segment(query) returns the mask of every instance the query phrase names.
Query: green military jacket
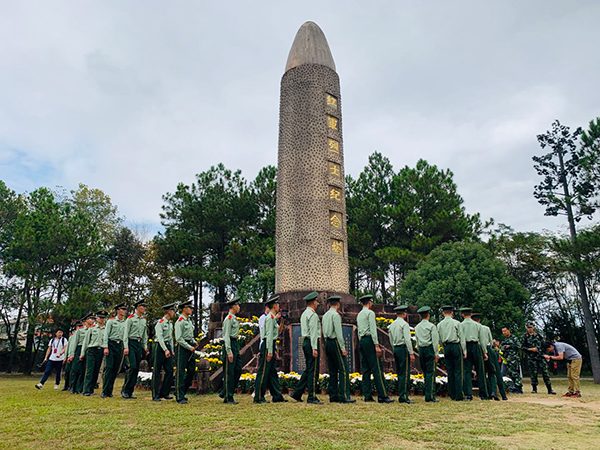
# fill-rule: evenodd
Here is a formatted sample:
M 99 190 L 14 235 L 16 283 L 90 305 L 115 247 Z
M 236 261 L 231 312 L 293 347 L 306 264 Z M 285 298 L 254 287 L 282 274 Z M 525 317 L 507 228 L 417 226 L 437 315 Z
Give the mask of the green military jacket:
M 412 343 L 411 339 L 410 326 L 403 318 L 399 317 L 393 321 L 388 330 L 390 338 L 390 342 L 392 346 L 406 345 L 408 351 L 411 356 L 414 352 Z
M 415 334 L 417 342 L 417 347 L 426 347 L 432 344 L 435 356 L 439 356 L 439 337 L 437 327 L 426 319 L 422 319 L 415 327 Z
M 108 349 L 108 341 L 111 340 L 119 342 L 124 342 L 124 335 L 126 319 L 119 320 L 117 316 L 107 319 L 105 330 L 103 347 Z
M 79 346 L 83 345 L 84 339 L 85 341 L 85 336 L 87 335 L 88 329 L 86 326 L 81 326 L 83 327 L 78 328 L 75 333 L 74 336 L 74 347 L 73 354 L 75 353 L 75 349 Z
M 276 317 L 273 313 L 269 313 L 265 320 L 263 329 L 265 342 L 267 347 L 267 353 L 273 354 L 274 349 L 274 343 L 278 337 L 278 326 Z
M 129 339 L 134 339 L 139 341 L 144 349 L 147 349 L 148 339 L 147 326 L 147 322 L 145 316 L 139 316 L 136 314 L 131 314 L 125 322 L 123 341 L 125 350 L 129 348 L 128 343 Z
M 222 335 L 226 352 L 229 356 L 233 354 L 231 347 L 231 339 L 238 339 L 239 335 L 240 325 L 239 321 L 235 315 L 230 313 L 223 322 Z
M 481 336 L 481 325 L 470 318 L 466 318 L 461 322 L 460 327 L 465 337 L 466 343 L 473 342 L 477 342 L 480 346 L 483 353 L 487 355 L 487 347 L 483 346 L 480 340 Z
M 321 324 L 318 315 L 315 310 L 309 307 L 305 309 L 301 316 L 300 320 L 301 328 L 301 333 L 304 339 L 310 339 L 311 345 L 311 350 L 318 350 L 318 341 L 321 335 Z
M 511 335 L 503 340 L 501 345 L 505 358 L 508 357 L 510 358 L 519 356 L 519 351 L 521 348 L 521 343 L 515 335 Z
M 460 345 L 464 355 L 468 354 L 467 353 L 466 342 L 465 337 L 462 331 L 460 326 L 460 322 L 456 320 L 449 316 L 446 316 L 437 326 L 440 341 L 443 345 L 449 343 L 454 343 Z
M 175 324 L 175 343 L 188 350 L 192 350 L 195 342 L 194 337 L 194 327 L 191 318 L 186 318 L 182 315 L 180 315 Z
M 65 354 L 65 358 L 67 359 L 74 355 L 76 347 L 76 340 L 75 335 L 77 331 L 76 329 L 69 337 L 67 347 Z
M 173 349 L 173 328 L 172 321 L 166 317 L 162 317 L 155 325 L 155 341 L 157 341 L 163 351 L 169 350 L 172 351 Z
M 491 331 L 489 327 L 484 325 L 481 325 L 481 330 L 480 341 L 482 346 L 486 348 L 488 347 L 492 347 L 493 345 L 493 337 Z
M 330 308 L 324 315 L 322 321 L 323 334 L 325 338 L 330 339 L 337 339 L 338 343 L 340 347 L 341 351 L 345 351 L 345 345 L 342 326 L 341 316 L 334 308 Z
M 544 340 L 542 336 L 538 333 L 534 331 L 533 335 L 529 335 L 529 333 L 525 333 L 522 340 L 522 347 L 525 351 L 526 355 L 530 358 L 535 360 L 539 360 L 543 359 L 544 350 L 542 348 Z M 527 348 L 537 348 L 537 352 L 528 351 Z
M 84 339 L 82 346 L 81 355 L 85 355 L 88 348 L 92 348 L 96 347 L 103 348 L 103 343 L 105 331 L 105 324 L 102 327 L 96 324 L 89 328 Z
M 357 326 L 359 338 L 366 336 L 371 336 L 374 344 L 377 345 L 380 343 L 378 341 L 376 320 L 374 311 L 364 307 L 357 316 Z

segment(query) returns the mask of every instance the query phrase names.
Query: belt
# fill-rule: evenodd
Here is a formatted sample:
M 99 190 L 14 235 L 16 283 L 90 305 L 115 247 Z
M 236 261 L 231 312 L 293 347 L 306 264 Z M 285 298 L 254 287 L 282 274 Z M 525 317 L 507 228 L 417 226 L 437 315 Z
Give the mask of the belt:
M 393 347 L 397 348 L 402 347 L 406 347 L 406 344 L 398 344 L 400 345 L 396 345 Z
M 459 344 L 459 342 L 447 341 L 442 343 L 444 344 L 442 345 L 453 344 Z
M 337 341 L 337 338 L 326 338 L 326 340 L 333 341 Z
M 123 342 L 120 340 L 109 339 L 109 341 L 114 342 L 120 344 Z
M 136 342 L 141 342 L 141 338 L 139 338 L 129 337 L 129 340 L 138 341 Z
M 479 344 L 479 342 L 477 341 L 468 341 L 465 343 Z

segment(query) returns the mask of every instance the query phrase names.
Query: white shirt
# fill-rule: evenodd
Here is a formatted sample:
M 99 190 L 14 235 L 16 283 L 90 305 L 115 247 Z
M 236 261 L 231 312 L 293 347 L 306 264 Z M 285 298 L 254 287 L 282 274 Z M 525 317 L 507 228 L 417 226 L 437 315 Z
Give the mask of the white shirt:
M 261 339 L 262 341 L 263 337 L 263 331 L 264 323 L 266 319 L 267 314 L 265 312 L 259 319 L 258 325 L 259 323 L 259 328 Z
M 65 357 L 66 347 L 69 341 L 63 337 L 61 339 L 53 338 L 49 343 L 51 350 L 49 360 L 54 361 L 64 361 Z

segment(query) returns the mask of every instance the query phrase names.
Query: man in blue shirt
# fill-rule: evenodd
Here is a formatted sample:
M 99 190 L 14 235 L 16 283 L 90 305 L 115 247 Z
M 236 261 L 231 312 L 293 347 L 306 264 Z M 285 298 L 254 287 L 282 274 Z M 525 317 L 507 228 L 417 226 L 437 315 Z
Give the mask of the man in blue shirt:
M 543 357 L 547 360 L 545 361 L 556 360 L 554 361 L 565 360 L 567 363 L 567 375 L 569 384 L 567 393 L 562 397 L 581 398 L 580 385 L 580 374 L 582 366 L 582 355 L 571 345 L 561 342 L 557 342 L 553 343 L 545 342 L 543 348 L 549 353 Z

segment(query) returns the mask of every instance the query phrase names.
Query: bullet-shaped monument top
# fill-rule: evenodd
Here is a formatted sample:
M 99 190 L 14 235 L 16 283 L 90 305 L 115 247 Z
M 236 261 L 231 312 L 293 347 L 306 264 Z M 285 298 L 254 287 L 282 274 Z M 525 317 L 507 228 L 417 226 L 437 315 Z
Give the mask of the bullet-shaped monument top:
M 335 65 L 328 43 L 324 34 L 320 27 L 314 22 L 308 21 L 301 26 L 297 33 L 289 53 L 285 69 L 285 72 L 295 67 L 305 64 L 316 64 L 328 67 L 335 71 L 336 69 Z
M 292 45 L 281 82 L 277 186 L 276 227 L 276 275 L 275 292 L 291 300 L 313 291 L 339 294 L 348 297 L 349 289 L 345 194 L 340 83 L 328 43 L 322 30 L 313 22 L 306 22 L 299 30 Z

